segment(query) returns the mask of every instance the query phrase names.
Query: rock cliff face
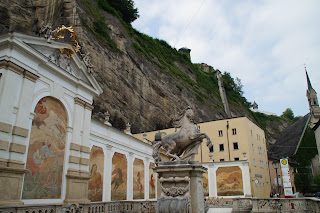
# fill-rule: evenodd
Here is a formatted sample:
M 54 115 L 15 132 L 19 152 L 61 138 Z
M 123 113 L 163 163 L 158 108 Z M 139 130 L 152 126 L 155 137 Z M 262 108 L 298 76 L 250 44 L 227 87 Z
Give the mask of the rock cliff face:
M 180 82 L 180 79 L 169 75 L 148 59 L 143 54 L 139 54 L 133 47 L 134 40 L 117 17 L 103 11 L 99 11 L 109 29 L 109 35 L 116 44 L 118 51 L 111 47 L 97 38 L 90 28 L 85 27 L 83 22 L 92 27 L 94 20 L 92 14 L 96 12 L 96 5 L 94 0 L 31 0 L 27 1 L 17 0 L 2 0 L 0 4 L 0 33 L 13 31 L 36 35 L 42 24 L 52 23 L 54 29 L 60 25 L 71 26 L 75 29 L 83 54 L 90 53 L 94 76 L 102 88 L 104 93 L 94 99 L 93 117 L 102 120 L 104 112 L 108 111 L 111 115 L 110 121 L 114 127 L 125 130 L 125 124 L 130 122 L 132 132 L 148 131 L 170 127 L 172 117 L 179 111 L 187 106 L 191 106 L 196 111 L 197 123 L 226 117 L 219 93 L 209 95 L 205 101 L 200 102 L 190 88 L 186 86 L 182 89 L 178 87 L 176 82 Z M 237 103 L 230 103 L 230 109 L 233 116 L 250 114 L 247 108 Z M 175 66 L 194 80 L 196 78 L 189 65 L 176 61 Z M 201 92 L 205 93 L 205 90 L 200 88 Z

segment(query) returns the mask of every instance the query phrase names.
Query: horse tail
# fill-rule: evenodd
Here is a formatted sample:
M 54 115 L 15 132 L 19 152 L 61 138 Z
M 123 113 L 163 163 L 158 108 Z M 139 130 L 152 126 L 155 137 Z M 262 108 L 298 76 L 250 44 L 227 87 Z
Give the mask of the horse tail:
M 153 144 L 153 151 L 152 156 L 154 159 L 156 163 L 160 162 L 162 161 L 159 153 L 159 150 L 162 145 L 162 141 L 154 141 Z

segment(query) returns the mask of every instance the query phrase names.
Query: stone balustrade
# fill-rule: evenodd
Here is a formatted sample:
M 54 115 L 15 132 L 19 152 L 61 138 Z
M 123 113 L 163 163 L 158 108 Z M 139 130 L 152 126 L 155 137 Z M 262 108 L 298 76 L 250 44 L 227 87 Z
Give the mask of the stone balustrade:
M 320 213 L 320 199 L 312 198 L 267 198 L 263 199 L 259 198 L 237 198 L 233 200 L 233 213 L 240 212 L 242 213 L 247 212 L 255 213 L 258 212 L 278 213 L 297 212 L 316 213 Z
M 27 205 L 11 207 L 0 207 L 0 213 L 112 213 L 118 213 L 122 212 L 135 213 L 155 213 L 156 201 L 116 201 L 112 202 L 95 202 L 76 205 L 72 204 L 38 205 Z

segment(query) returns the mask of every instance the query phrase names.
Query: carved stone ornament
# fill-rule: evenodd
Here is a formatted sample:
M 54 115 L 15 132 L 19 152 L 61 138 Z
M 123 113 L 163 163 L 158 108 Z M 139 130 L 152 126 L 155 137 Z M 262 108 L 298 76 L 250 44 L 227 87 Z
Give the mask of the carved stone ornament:
M 166 196 L 171 197 L 183 196 L 185 194 L 190 190 L 190 179 L 187 175 L 186 177 L 172 177 L 166 178 L 162 177 L 159 179 L 160 185 L 160 186 L 162 189 L 162 191 Z M 186 183 L 185 186 L 177 186 L 172 184 L 176 184 L 177 183 L 181 184 Z M 164 182 L 170 183 L 169 184 L 166 188 L 164 185 Z
M 73 74 L 71 70 L 71 66 L 70 65 L 71 61 L 67 54 L 62 53 L 58 50 L 49 56 L 49 60 L 57 65 L 61 68 L 67 71 L 68 73 Z
M 104 124 L 109 125 L 107 126 L 112 126 L 110 122 L 109 123 L 110 118 L 110 114 L 108 111 L 104 113 L 105 119 Z

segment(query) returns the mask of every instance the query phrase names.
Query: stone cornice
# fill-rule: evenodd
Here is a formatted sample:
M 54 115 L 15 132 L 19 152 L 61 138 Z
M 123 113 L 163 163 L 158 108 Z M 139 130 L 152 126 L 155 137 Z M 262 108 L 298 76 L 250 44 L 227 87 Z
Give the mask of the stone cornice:
M 36 82 L 37 78 L 38 80 L 39 78 L 40 77 L 26 70 L 22 73 L 24 74 L 24 78 L 25 78 L 31 81 Z
M 88 103 L 85 103 L 85 108 L 90 110 L 91 112 L 94 108 L 94 106 Z
M 12 71 L 18 74 L 18 75 L 22 74 L 25 70 L 19 66 L 14 63 L 10 61 L 5 60 L 1 60 L 0 63 L 0 68 L 10 69 Z
M 81 106 L 85 106 L 86 102 L 83 100 L 77 97 L 74 99 L 75 104 L 77 104 Z

